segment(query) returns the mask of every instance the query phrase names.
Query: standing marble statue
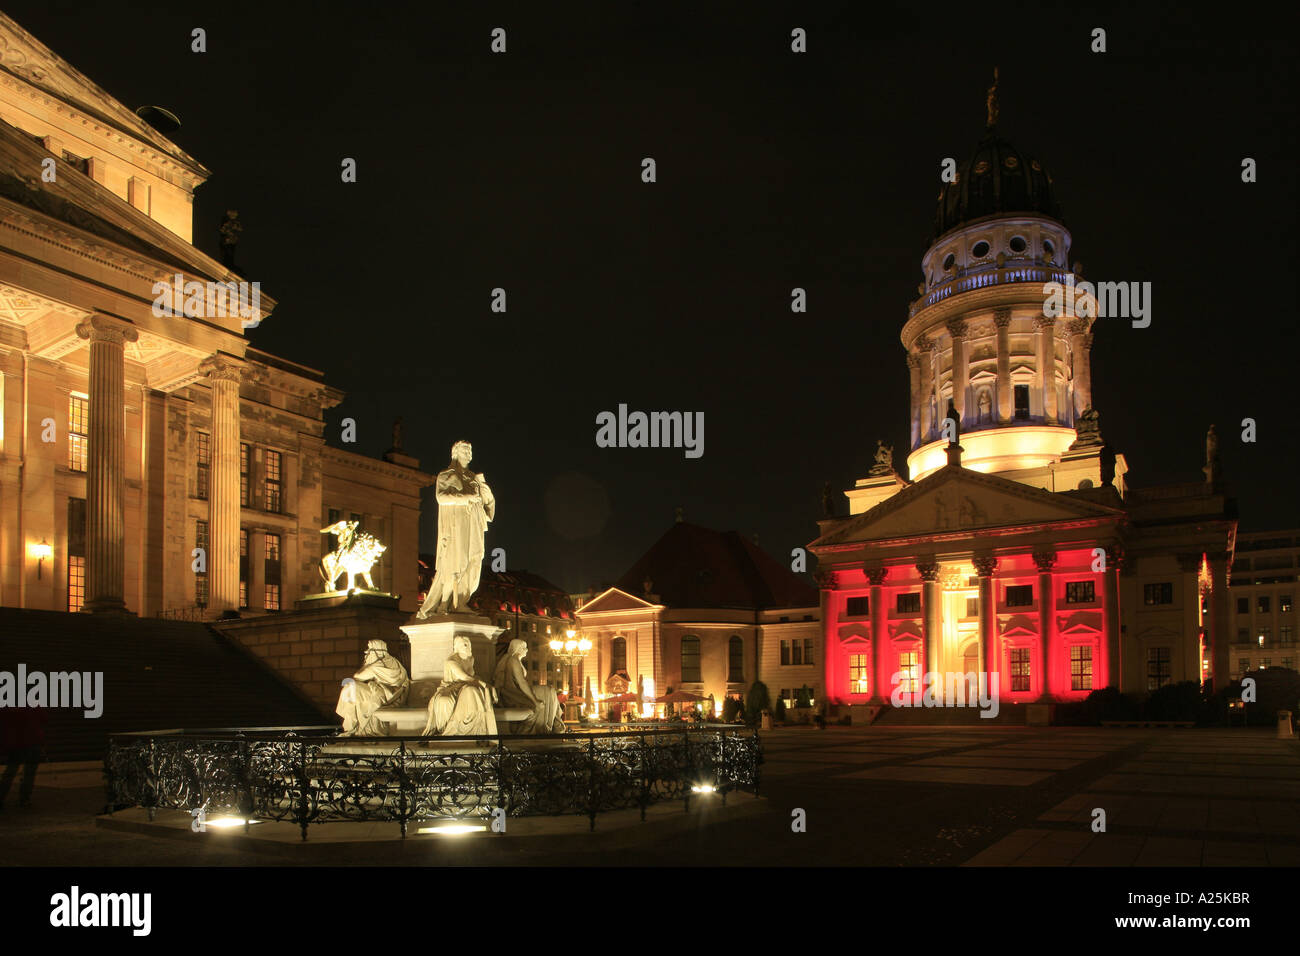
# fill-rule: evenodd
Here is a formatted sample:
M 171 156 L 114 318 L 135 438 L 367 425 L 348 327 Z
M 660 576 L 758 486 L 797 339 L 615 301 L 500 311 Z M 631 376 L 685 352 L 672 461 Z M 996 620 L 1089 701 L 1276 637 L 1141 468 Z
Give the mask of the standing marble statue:
M 438 506 L 438 538 L 434 579 L 417 617 L 424 620 L 431 611 L 438 613 L 464 608 L 478 587 L 484 551 L 484 538 L 487 525 L 495 516 L 495 498 L 483 474 L 476 474 L 467 468 L 472 458 L 472 447 L 468 441 L 459 441 L 451 448 L 452 461 L 448 468 L 438 474 L 435 489 Z
M 496 693 L 492 687 L 475 677 L 471 641 L 462 635 L 454 638 L 452 643 L 453 653 L 445 660 L 442 681 L 428 703 L 428 721 L 423 732 L 423 736 L 463 736 L 496 735 L 497 728 L 493 706 Z
M 511 732 L 518 734 L 564 733 L 566 729 L 562 716 L 562 709 L 554 688 L 529 682 L 523 661 L 528 649 L 526 642 L 521 639 L 512 639 L 507 652 L 497 664 L 494 683 L 504 707 L 525 709 L 531 712 L 529 717 L 512 723 Z
M 368 642 L 362 667 L 350 678 L 345 679 L 335 711 L 343 720 L 342 736 L 386 736 L 389 732 L 389 725 L 377 718 L 376 713 L 380 708 L 390 704 L 400 706 L 405 702 L 410 684 L 408 673 L 403 665 L 389 654 L 386 643 L 376 639 Z

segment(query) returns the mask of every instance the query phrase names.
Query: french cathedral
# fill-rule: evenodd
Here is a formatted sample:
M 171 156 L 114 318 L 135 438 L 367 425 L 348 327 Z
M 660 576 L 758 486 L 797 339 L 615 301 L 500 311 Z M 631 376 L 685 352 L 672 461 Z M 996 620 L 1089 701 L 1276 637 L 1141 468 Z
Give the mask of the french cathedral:
M 1048 284 L 1074 287 L 1070 235 L 1046 167 L 999 135 L 996 80 L 981 141 L 938 195 L 933 240 L 920 261 L 925 278 L 899 332 L 910 375 L 910 445 L 903 470 L 882 443 L 869 474 L 847 490 L 849 516 L 825 518 L 810 549 L 817 557 L 826 698 L 834 705 L 875 705 L 922 691 L 927 673 L 984 673 L 1003 705 L 1074 702 L 1103 687 L 1141 695 L 1172 683 L 1212 681 L 1216 691 L 1230 679 L 1228 583 L 1237 527 L 1235 503 L 1225 494 L 1213 429 L 1207 437 L 1203 480 L 1157 487 L 1132 487 L 1125 458 L 1106 442 L 1102 425 L 1108 397 L 1092 392 L 1089 354 L 1099 309 L 1087 292 L 1059 310 L 1045 306 Z

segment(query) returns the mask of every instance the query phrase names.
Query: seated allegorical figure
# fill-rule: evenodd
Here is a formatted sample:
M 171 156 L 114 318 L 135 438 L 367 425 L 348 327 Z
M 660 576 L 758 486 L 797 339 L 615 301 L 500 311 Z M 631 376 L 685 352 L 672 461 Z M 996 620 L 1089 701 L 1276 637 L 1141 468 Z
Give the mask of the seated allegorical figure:
M 528 647 L 523 639 L 515 639 L 510 642 L 507 652 L 497 664 L 494 683 L 504 707 L 531 710 L 529 718 L 511 723 L 511 732 L 518 734 L 564 733 L 566 728 L 562 716 L 562 709 L 554 688 L 529 682 L 523 663 Z
M 388 725 L 377 717 L 376 713 L 380 708 L 390 704 L 398 706 L 404 703 L 410 686 L 409 675 L 401 662 L 389 655 L 386 642 L 377 639 L 368 641 L 362 668 L 351 678 L 345 678 L 335 712 L 343 718 L 342 736 L 385 736 L 390 732 Z
M 423 736 L 463 736 L 496 735 L 497 727 L 493 708 L 496 691 L 486 683 L 475 677 L 471 643 L 464 635 L 453 638 L 453 652 L 445 661 L 441 683 L 428 703 L 428 721 L 423 732 Z

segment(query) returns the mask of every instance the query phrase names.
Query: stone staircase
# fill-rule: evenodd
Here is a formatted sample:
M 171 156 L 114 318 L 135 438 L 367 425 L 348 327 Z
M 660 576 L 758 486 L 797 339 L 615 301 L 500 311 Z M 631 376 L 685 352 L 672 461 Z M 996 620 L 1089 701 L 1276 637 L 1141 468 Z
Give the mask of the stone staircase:
M 190 730 L 242 727 L 274 727 L 337 724 L 336 716 L 324 714 L 258 659 L 204 623 L 171 620 L 0 608 L 0 671 L 16 672 L 19 662 L 30 672 L 103 672 L 103 713 L 98 719 L 85 718 L 81 709 L 51 709 L 46 727 L 46 750 L 50 761 L 102 760 L 107 752 L 107 738 L 110 733 L 182 728 Z

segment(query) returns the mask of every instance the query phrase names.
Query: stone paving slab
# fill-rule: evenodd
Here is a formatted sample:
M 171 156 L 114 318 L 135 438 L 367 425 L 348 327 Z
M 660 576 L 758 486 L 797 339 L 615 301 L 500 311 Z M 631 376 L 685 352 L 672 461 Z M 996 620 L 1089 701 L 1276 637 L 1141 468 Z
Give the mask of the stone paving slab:
M 944 767 L 920 767 L 913 764 L 899 766 L 888 766 L 835 775 L 840 778 L 863 778 L 935 783 L 970 784 L 985 786 L 1006 786 L 1021 787 L 1036 784 L 1052 776 L 1052 772 L 1036 772 L 1021 770 Z
M 944 765 L 962 767 L 983 767 L 1016 769 L 1059 770 L 1071 768 L 1080 765 L 1082 761 L 1062 758 L 1040 757 L 1020 757 L 1001 755 L 968 754 L 964 753 L 924 758 L 913 761 L 911 765 Z
M 1171 776 L 1147 773 L 1127 773 L 1120 771 L 1103 776 L 1089 785 L 1090 791 L 1141 791 L 1150 793 L 1199 794 L 1218 796 L 1235 796 L 1270 797 L 1280 799 L 1300 800 L 1300 781 L 1256 779 L 1227 778 L 1204 776 Z

